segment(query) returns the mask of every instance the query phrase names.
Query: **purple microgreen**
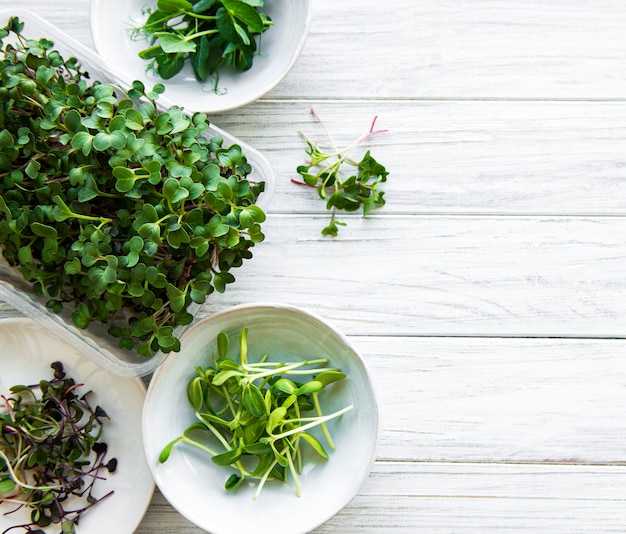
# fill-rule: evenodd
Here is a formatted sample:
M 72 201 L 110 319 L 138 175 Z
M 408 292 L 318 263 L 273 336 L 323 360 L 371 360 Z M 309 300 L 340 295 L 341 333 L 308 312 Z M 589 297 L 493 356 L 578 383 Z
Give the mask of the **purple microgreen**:
M 51 366 L 54 377 L 29 386 L 18 385 L 10 388 L 10 396 L 0 396 L 0 495 L 0 505 L 15 505 L 5 516 L 25 508 L 31 511 L 31 522 L 10 526 L 2 534 L 21 529 L 32 534 L 53 523 L 60 524 L 63 533 L 72 533 L 82 515 L 97 504 L 112 495 L 112 490 L 100 498 L 93 495 L 96 481 L 105 480 L 102 470 L 112 473 L 118 468 L 116 458 L 106 459 L 108 446 L 99 440 L 106 415 L 100 407 L 92 408 L 86 394 L 79 397 L 75 392 L 83 386 L 66 375 L 61 362 L 54 362 Z

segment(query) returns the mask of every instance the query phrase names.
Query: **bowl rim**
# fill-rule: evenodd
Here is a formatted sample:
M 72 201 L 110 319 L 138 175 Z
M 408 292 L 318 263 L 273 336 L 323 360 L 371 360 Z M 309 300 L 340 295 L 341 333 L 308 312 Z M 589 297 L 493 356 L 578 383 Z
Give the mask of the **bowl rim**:
M 248 97 L 227 105 L 214 106 L 209 109 L 194 109 L 194 111 L 200 111 L 212 114 L 218 114 L 234 110 L 250 104 L 258 100 L 276 87 L 287 75 L 291 70 L 299 58 L 306 44 L 310 30 L 312 18 L 313 6 L 313 0 L 284 0 L 289 2 L 296 1 L 303 2 L 305 9 L 304 30 L 297 47 L 293 49 L 292 53 L 282 72 L 272 80 L 251 93 Z M 90 0 L 90 28 L 92 39 L 95 49 L 100 56 L 106 58 L 108 54 L 105 54 L 107 38 L 103 33 L 98 23 L 97 10 L 109 4 L 109 0 Z M 176 104 L 186 108 L 187 106 L 183 103 L 176 102 Z M 161 82 L 167 84 L 167 79 Z
M 186 337 L 194 335 L 196 329 L 201 328 L 207 323 L 217 321 L 250 310 L 272 310 L 293 313 L 317 323 L 330 331 L 348 348 L 350 353 L 356 358 L 362 370 L 370 391 L 372 400 L 370 410 L 373 414 L 374 432 L 374 438 L 369 457 L 365 466 L 360 472 L 350 491 L 337 501 L 338 505 L 330 514 L 325 514 L 316 519 L 315 524 L 311 522 L 302 533 L 303 534 L 322 525 L 344 509 L 359 493 L 370 475 L 377 457 L 380 440 L 380 411 L 376 387 L 366 363 L 361 354 L 346 335 L 331 322 L 315 312 L 290 304 L 267 301 L 259 301 L 234 305 L 206 316 L 195 323 L 184 333 L 181 339 L 183 345 Z M 166 491 L 160 487 L 160 479 L 156 472 L 156 467 L 150 458 L 148 441 L 145 437 L 147 433 L 147 416 L 156 385 L 159 381 L 159 377 L 172 365 L 175 358 L 166 360 L 155 372 L 148 387 L 142 413 L 142 426 L 144 438 L 144 450 L 154 479 L 165 499 L 184 517 L 191 522 L 202 528 L 208 528 L 208 525 L 199 525 L 190 510 L 181 507 L 171 502 Z

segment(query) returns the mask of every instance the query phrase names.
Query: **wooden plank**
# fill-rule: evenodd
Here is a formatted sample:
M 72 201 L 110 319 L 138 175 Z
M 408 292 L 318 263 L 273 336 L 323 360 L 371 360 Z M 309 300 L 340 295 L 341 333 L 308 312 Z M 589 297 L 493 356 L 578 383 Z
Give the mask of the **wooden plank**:
M 626 104 L 619 102 L 425 102 L 403 101 L 353 102 L 301 102 L 263 101 L 238 111 L 214 117 L 217 125 L 262 151 L 268 157 L 276 176 L 276 193 L 269 209 L 276 213 L 306 213 L 324 211 L 325 205 L 315 191 L 292 184 L 291 178 L 300 178 L 295 169 L 306 162 L 305 142 L 296 132 L 303 131 L 317 142 L 327 144 L 327 136 L 309 112 L 314 106 L 341 148 L 348 146 L 367 130 L 373 117 L 378 114 L 377 127 L 390 131 L 371 138 L 353 153 L 358 160 L 366 149 L 391 172 L 388 181 L 382 185 L 387 203 L 378 213 L 429 214 L 438 213 L 499 214 L 626 215 L 626 197 L 623 193 L 623 147 L 626 136 Z
M 42 17 L 62 31 L 66 33 L 79 42 L 90 48 L 94 48 L 91 36 L 90 23 L 90 15 L 89 2 L 87 1 L 73 3 L 68 0 L 57 0 L 52 3 L 45 0 L 32 0 L 22 1 L 18 3 L 10 0 L 0 0 L 0 10 L 7 10 L 9 15 L 15 14 L 11 10 L 19 6 L 20 9 L 27 9 Z M 0 19 L 0 26 L 4 26 L 6 22 Z
M 368 365 L 379 403 L 381 429 L 378 458 L 385 460 L 416 461 L 570 463 L 621 463 L 626 461 L 626 421 L 623 416 L 626 406 L 626 340 L 485 339 L 469 338 L 398 338 L 365 336 L 352 338 Z
M 569 533 L 608 532 L 623 532 L 626 528 L 623 510 L 626 499 L 626 467 L 578 466 L 527 466 L 480 464 L 443 464 L 377 463 L 362 490 L 349 505 L 315 532 L 434 532 L 565 532 Z M 156 534 L 175 531 L 179 534 L 195 534 L 201 531 L 182 518 L 157 491 L 148 514 L 135 534 Z
M 516 1 L 498 2 L 483 0 L 469 3 L 447 0 L 431 3 L 397 0 L 389 8 L 373 0 L 314 0 L 311 32 L 302 56 L 294 68 L 270 95 L 282 98 L 467 98 L 623 98 L 626 74 L 622 66 L 626 50 L 623 29 L 626 24 L 626 6 L 618 0 L 597 0 L 591 9 L 585 0 Z M 88 46 L 92 46 L 89 24 L 89 3 L 85 2 L 30 0 L 20 4 L 47 18 L 57 26 Z M 10 9 L 16 4 L 10 0 L 0 0 L 0 9 Z
M 267 240 L 254 249 L 254 258 L 235 273 L 237 280 L 224 294 L 212 296 L 206 307 L 207 312 L 235 304 L 264 300 L 290 303 L 312 309 L 332 320 L 350 335 L 445 335 L 619 337 L 625 334 L 626 307 L 624 273 L 626 262 L 626 225 L 622 218 L 514 217 L 391 217 L 352 218 L 337 239 L 321 237 L 320 230 L 327 222 L 327 217 L 273 215 L 263 224 Z
M 626 25 L 626 5 L 618 0 L 599 0 L 591 7 L 583 0 L 480 1 L 464 2 L 445 0 L 434 2 L 395 1 L 389 5 L 382 5 L 374 0 L 315 0 L 311 34 L 303 54 L 293 70 L 274 92 L 274 96 L 343 98 L 418 97 L 449 98 L 464 97 L 535 98 L 623 98 L 626 73 L 623 68 L 626 49 L 622 28 Z

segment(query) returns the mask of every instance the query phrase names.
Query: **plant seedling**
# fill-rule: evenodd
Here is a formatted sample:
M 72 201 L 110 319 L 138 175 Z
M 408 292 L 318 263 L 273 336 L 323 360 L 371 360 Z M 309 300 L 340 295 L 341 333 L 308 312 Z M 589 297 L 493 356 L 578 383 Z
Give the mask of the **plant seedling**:
M 326 208 L 332 211 L 330 223 L 321 231 L 323 235 L 337 236 L 340 226 L 347 224 L 336 219 L 336 211 L 354 212 L 362 208 L 363 217 L 368 215 L 372 208 L 385 205 L 384 192 L 379 189 L 379 184 L 386 181 L 388 174 L 386 168 L 374 159 L 368 150 L 359 162 L 350 158 L 351 151 L 373 135 L 386 132 L 388 130 L 374 130 L 377 117 L 372 120 L 370 129 L 349 146 L 341 150 L 337 148 L 334 140 L 315 111 L 311 108 L 311 112 L 327 133 L 331 146 L 331 150 L 323 149 L 302 132 L 299 133 L 307 143 L 306 153 L 311 157 L 306 165 L 297 166 L 297 171 L 302 177 L 303 181 L 292 179 L 293 182 L 299 185 L 316 188 L 320 198 L 326 201 Z
M 213 291 L 223 292 L 234 279 L 230 271 L 252 256 L 251 247 L 265 239 L 260 227 L 266 214 L 255 204 L 265 185 L 247 179 L 252 169 L 239 145 L 224 146 L 223 138 L 206 136 L 209 123 L 205 114 L 187 115 L 175 107 L 162 111 L 155 102 L 165 88 L 159 83 L 150 91 L 136 80 L 126 94 L 117 87 L 88 79 L 75 58 L 64 59 L 47 39 L 31 40 L 22 36 L 23 24 L 14 16 L 0 32 L 3 47 L 0 65 L 0 244 L 4 259 L 22 275 L 53 312 L 59 313 L 67 306 L 74 326 L 85 329 L 92 323 L 103 323 L 111 336 L 119 339 L 119 346 L 149 358 L 157 351 L 168 353 L 181 348 L 174 328 L 192 322 L 191 305 L 201 305 Z M 3 42 L 9 34 L 16 34 L 14 43 Z
M 145 8 L 148 17 L 145 23 L 131 31 L 131 39 L 146 38 L 150 45 L 139 53 L 139 57 L 149 62 L 147 68 L 165 80 L 179 73 L 188 61 L 191 65 L 197 81 L 203 81 L 211 74 L 216 74 L 215 88 L 217 85 L 217 75 L 222 66 L 228 66 L 237 71 L 245 71 L 251 68 L 257 48 L 256 38 L 271 26 L 272 22 L 266 14 L 260 11 L 264 4 L 264 0 L 158 0 L 155 9 Z
M 55 362 L 50 366 L 54 371 L 54 378 L 41 380 L 37 385 L 16 385 L 10 389 L 11 396 L 0 395 L 0 504 L 15 506 L 5 516 L 23 507 L 31 511 L 30 523 L 15 525 L 4 530 L 3 534 L 19 529 L 32 534 L 41 532 L 51 524 L 60 524 L 63 533 L 75 533 L 75 527 L 84 513 L 113 494 L 113 490 L 100 497 L 94 495 L 95 482 L 103 479 L 103 471 L 114 472 L 117 467 L 117 459 L 106 460 L 107 446 L 101 439 L 102 430 L 108 416 L 100 406 L 92 407 L 88 400 L 89 391 L 79 396 L 78 390 L 82 385 L 67 377 L 60 362 Z
M 175 444 L 184 443 L 206 451 L 216 465 L 233 468 L 236 472 L 227 479 L 224 489 L 233 491 L 247 479 L 258 481 L 255 500 L 268 480 L 286 481 L 289 472 L 294 482 L 296 494 L 301 495 L 299 478 L 302 468 L 302 444 L 306 444 L 323 460 L 329 457 L 324 445 L 309 431 L 319 426 L 328 447 L 335 447 L 326 423 L 353 409 L 353 404 L 329 414 L 322 413 L 319 397 L 329 385 L 344 379 L 346 375 L 336 368 L 328 367 L 328 360 L 324 358 L 292 362 L 270 362 L 267 355 L 255 363 L 248 361 L 247 329 L 242 329 L 239 338 L 239 355 L 237 361 L 228 357 L 229 339 L 227 333 L 220 333 L 217 340 L 218 352 L 212 355 L 212 364 L 206 367 L 195 367 L 196 374 L 187 384 L 187 397 L 198 421 L 190 426 L 178 437 L 165 446 L 158 459 L 162 463 L 168 460 Z

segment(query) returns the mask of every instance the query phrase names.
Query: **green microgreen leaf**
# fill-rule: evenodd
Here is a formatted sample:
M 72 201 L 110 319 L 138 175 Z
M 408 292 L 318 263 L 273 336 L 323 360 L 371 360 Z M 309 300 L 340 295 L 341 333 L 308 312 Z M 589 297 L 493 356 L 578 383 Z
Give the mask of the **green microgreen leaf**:
M 211 293 L 224 290 L 235 279 L 230 271 L 252 256 L 250 248 L 265 238 L 259 228 L 266 215 L 255 204 L 265 185 L 247 179 L 252 170 L 240 146 L 226 146 L 222 137 L 210 137 L 207 115 L 200 113 L 188 114 L 177 108 L 163 109 L 155 102 L 165 89 L 162 83 L 149 88 L 135 80 L 127 91 L 90 78 L 74 58 L 65 59 L 45 38 L 34 40 L 18 35 L 2 44 L 0 91 L 7 91 L 0 130 L 0 241 L 6 261 L 28 281 L 52 313 L 66 313 L 76 327 L 87 328 L 102 322 L 109 335 L 118 338 L 118 346 L 150 358 L 156 351 L 175 352 L 181 348 L 177 328 L 193 321 L 190 305 L 204 303 Z M 221 3 L 169 0 L 147 17 L 155 32 L 164 31 L 165 48 L 190 50 L 200 42 L 205 48 L 215 35 L 193 24 L 187 32 L 167 27 L 172 17 L 181 16 L 181 11 L 200 9 L 198 21 L 213 20 Z M 170 74 L 181 67 L 188 52 L 164 53 L 150 54 Z M 1 35 L 20 32 L 22 24 L 16 19 L 0 30 Z M 258 396 L 253 394 L 252 406 L 259 407 Z M 127 320 L 127 327 L 119 327 L 120 316 Z M 38 463 L 36 454 L 29 461 Z
M 359 162 L 349 157 L 353 150 L 370 137 L 387 130 L 374 130 L 377 117 L 375 117 L 368 131 L 348 147 L 340 150 L 335 146 L 333 138 L 328 135 L 332 146 L 330 150 L 323 149 L 301 132 L 306 142 L 306 152 L 310 157 L 308 164 L 298 166 L 296 170 L 303 180 L 291 180 L 297 184 L 316 189 L 319 197 L 326 201 L 326 209 L 331 211 L 331 220 L 321 231 L 322 235 L 337 236 L 340 226 L 346 226 L 345 222 L 340 221 L 335 218 L 336 211 L 355 212 L 361 208 L 364 218 L 375 207 L 380 207 L 385 204 L 384 193 L 379 189 L 379 185 L 385 182 L 389 173 L 384 166 L 375 160 L 368 150 Z M 320 124 L 326 129 L 320 118 L 312 108 L 312 113 Z
M 168 79 L 178 74 L 188 60 L 198 81 L 203 82 L 212 74 L 216 75 L 214 90 L 218 93 L 217 82 L 221 68 L 227 65 L 238 71 L 248 70 L 252 65 L 254 55 L 257 51 L 256 39 L 272 25 L 271 19 L 262 10 L 263 2 L 259 0 L 201 0 L 197 2 L 189 2 L 185 0 L 158 0 L 156 9 L 148 10 L 149 15 L 145 23 L 131 30 L 131 37 L 136 40 L 145 39 L 150 44 L 138 53 L 140 58 L 147 61 L 148 69 L 164 79 Z

